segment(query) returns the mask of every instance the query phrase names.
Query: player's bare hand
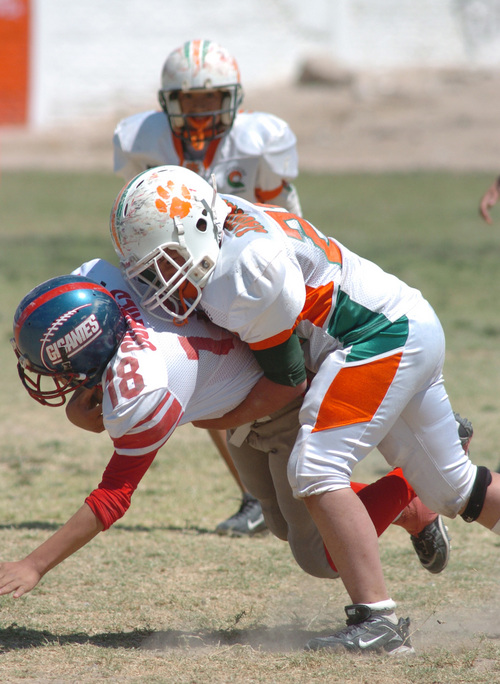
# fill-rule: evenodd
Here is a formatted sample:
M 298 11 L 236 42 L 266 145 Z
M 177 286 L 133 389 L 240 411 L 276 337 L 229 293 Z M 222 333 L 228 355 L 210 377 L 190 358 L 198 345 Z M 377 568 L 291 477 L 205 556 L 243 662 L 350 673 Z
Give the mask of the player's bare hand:
M 14 598 L 18 598 L 29 592 L 37 585 L 41 578 L 41 576 L 29 559 L 24 559 L 20 561 L 0 563 L 0 596 L 12 593 Z
M 495 181 L 482 197 L 480 202 L 479 211 L 481 216 L 488 224 L 492 224 L 492 219 L 489 210 L 497 203 L 499 199 L 500 187 L 500 177 L 495 180 Z
M 102 390 L 99 385 L 91 389 L 80 388 L 75 391 L 66 406 L 66 414 L 71 423 L 85 430 L 97 433 L 104 432 L 104 427 L 102 413 Z

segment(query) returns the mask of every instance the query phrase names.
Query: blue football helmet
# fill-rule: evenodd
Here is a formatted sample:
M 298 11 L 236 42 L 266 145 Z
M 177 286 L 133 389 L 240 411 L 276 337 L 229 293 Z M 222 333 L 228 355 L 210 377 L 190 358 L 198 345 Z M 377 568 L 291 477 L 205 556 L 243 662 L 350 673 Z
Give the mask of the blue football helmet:
M 18 360 L 18 372 L 21 380 L 31 397 L 43 405 L 60 406 L 66 402 L 66 394 L 81 386 L 91 388 L 101 382 L 103 372 L 116 351 L 127 329 L 126 319 L 113 296 L 105 288 L 86 277 L 67 275 L 53 278 L 37 286 L 26 295 L 17 308 L 14 319 L 12 344 Z

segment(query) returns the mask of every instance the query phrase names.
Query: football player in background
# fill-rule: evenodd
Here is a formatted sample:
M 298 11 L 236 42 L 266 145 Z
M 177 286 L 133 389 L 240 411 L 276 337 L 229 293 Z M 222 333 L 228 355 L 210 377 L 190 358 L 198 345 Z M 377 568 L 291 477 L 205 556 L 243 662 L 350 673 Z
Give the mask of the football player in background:
M 210 40 L 192 40 L 171 51 L 164 64 L 158 96 L 162 111 L 147 111 L 125 118 L 117 125 L 113 139 L 115 172 L 127 181 L 146 169 L 167 164 L 183 165 L 208 180 L 213 175 L 220 192 L 233 194 L 255 202 L 277 204 L 296 214 L 301 214 L 300 200 L 292 182 L 298 174 L 298 161 L 295 136 L 285 121 L 269 113 L 240 111 L 243 93 L 237 61 L 225 48 Z M 265 529 L 259 503 L 246 489 L 240 478 L 227 448 L 225 431 L 209 430 L 210 435 L 239 487 L 242 497 L 241 505 L 236 513 L 215 528 L 219 534 L 242 535 L 254 534 Z
M 20 378 L 31 396 L 43 405 L 61 406 L 69 395 L 96 399 L 87 405 L 102 414 L 102 421 L 114 445 L 114 453 L 98 486 L 65 525 L 21 561 L 0 563 L 0 595 L 13 592 L 16 598 L 31 590 L 48 571 L 109 527 L 127 511 L 133 493 L 161 447 L 165 444 L 177 426 L 197 419 L 220 415 L 241 402 L 250 391 L 265 392 L 268 384 L 248 347 L 228 332 L 216 327 L 204 318 L 192 316 L 182 328 L 150 314 L 138 305 L 136 296 L 117 268 L 99 259 L 83 265 L 73 275 L 56 277 L 39 285 L 24 297 L 15 312 L 13 345 L 16 353 Z M 286 475 L 289 451 L 298 430 L 298 406 L 294 405 L 277 415 L 277 425 L 288 409 L 295 419 L 295 428 L 287 445 L 284 433 L 280 434 L 275 446 L 272 461 L 258 463 L 259 477 L 253 472 L 253 481 L 265 495 L 264 508 L 270 530 L 289 544 L 298 564 L 307 572 L 317 577 L 336 578 L 337 573 L 318 532 L 303 503 L 293 497 Z M 411 532 L 427 514 L 398 468 L 371 485 L 352 484 L 370 513 L 379 535 L 402 512 L 397 523 Z
M 347 627 L 327 637 L 310 640 L 309 649 L 382 650 L 392 654 L 409 652 L 409 619 L 396 619 L 395 605 L 386 588 L 374 526 L 349 484 L 354 466 L 377 447 L 391 467 L 399 465 L 423 501 L 431 509 L 452 518 L 461 515 L 466 522 L 476 522 L 500 535 L 500 475 L 472 463 L 456 432 L 456 420 L 445 389 L 442 371 L 445 353 L 445 336 L 436 314 L 420 292 L 320 232 L 306 220 L 279 207 L 257 206 L 234 196 L 223 196 L 197 175 L 181 167 L 164 166 L 142 173 L 126 186 L 117 197 L 111 217 L 111 235 L 124 272 L 148 310 L 183 321 L 197 309 L 248 343 L 270 383 L 265 395 L 251 396 L 220 420 L 198 421 L 200 427 L 232 428 L 275 410 L 301 393 L 307 384 L 307 371 L 314 373 L 299 414 L 301 426 L 289 460 L 288 475 L 295 496 L 303 500 L 316 524 L 341 577 L 352 603 L 346 607 Z

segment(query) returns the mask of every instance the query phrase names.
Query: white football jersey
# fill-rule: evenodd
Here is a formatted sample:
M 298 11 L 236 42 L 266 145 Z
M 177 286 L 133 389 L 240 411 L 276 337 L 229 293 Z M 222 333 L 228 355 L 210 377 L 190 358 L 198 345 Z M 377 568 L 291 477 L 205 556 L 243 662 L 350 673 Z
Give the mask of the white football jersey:
M 231 130 L 223 138 L 210 142 L 200 159 L 184 157 L 181 141 L 173 135 L 164 112 L 148 111 L 124 119 L 117 125 L 113 139 L 115 172 L 127 181 L 146 169 L 162 165 L 174 165 L 183 166 L 197 173 L 208 181 L 214 173 L 219 192 L 236 195 L 254 202 L 273 202 L 284 181 L 292 181 L 298 174 L 298 159 L 295 136 L 285 121 L 271 114 L 259 112 L 238 112 Z
M 127 316 L 129 328 L 118 350 L 103 375 L 103 417 L 105 427 L 113 441 L 118 454 L 132 456 L 146 454 L 162 446 L 177 426 L 197 419 L 219 417 L 241 403 L 262 374 L 249 349 L 232 334 L 195 315 L 191 316 L 186 325 L 176 326 L 172 321 L 158 318 L 139 308 L 134 299 L 134 293 L 123 278 L 119 269 L 102 260 L 94 260 L 83 265 L 73 273 L 88 277 L 105 287 L 111 292 Z
M 203 290 L 200 307 L 214 323 L 235 333 L 255 350 L 272 347 L 286 340 L 294 329 L 303 341 L 307 367 L 315 373 L 326 354 L 337 348 L 363 344 L 404 316 L 422 297 L 421 293 L 369 261 L 353 253 L 334 239 L 324 236 L 309 222 L 278 207 L 259 207 L 237 197 L 224 196 L 225 201 L 233 207 L 226 221 L 220 254 L 215 268 Z M 388 351 L 393 342 L 397 347 L 400 342 L 388 336 Z M 368 356 L 375 355 L 375 348 L 366 350 Z

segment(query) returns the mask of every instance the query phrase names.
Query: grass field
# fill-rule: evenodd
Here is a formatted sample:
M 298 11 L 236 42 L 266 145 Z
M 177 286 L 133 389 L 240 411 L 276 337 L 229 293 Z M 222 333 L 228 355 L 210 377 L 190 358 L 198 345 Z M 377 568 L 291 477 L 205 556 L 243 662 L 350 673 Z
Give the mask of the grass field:
M 16 601 L 7 596 L 0 600 L 0 682 L 282 683 L 287 682 L 399 683 L 500 682 L 499 570 L 500 539 L 460 520 L 448 521 L 454 552 L 445 573 L 433 577 L 420 568 L 405 532 L 391 528 L 380 541 L 382 558 L 392 596 L 400 604 L 399 614 L 411 616 L 417 656 L 404 660 L 305 653 L 301 648 L 310 636 L 342 626 L 347 596 L 340 582 L 327 582 L 308 577 L 294 564 L 286 544 L 266 535 L 251 539 L 232 540 L 216 536 L 214 527 L 237 508 L 239 493 L 204 432 L 185 425 L 166 445 L 139 487 L 129 513 L 111 529 L 46 576 L 32 593 Z M 327 233 L 422 290 L 439 314 L 447 335 L 446 383 L 454 407 L 474 422 L 473 460 L 496 469 L 499 462 L 500 315 L 500 206 L 492 228 L 477 218 L 477 200 L 491 179 L 487 174 L 416 173 L 412 174 L 314 176 L 303 174 L 298 185 L 306 217 Z M 3 172 L 0 178 L 0 359 L 3 391 L 0 396 L 0 520 L 2 561 L 22 557 L 67 519 L 99 481 L 112 449 L 108 436 L 80 432 L 67 423 L 63 410 L 44 408 L 31 401 L 18 380 L 9 341 L 14 310 L 21 297 L 34 285 L 96 256 L 115 261 L 108 234 L 108 214 L 121 181 L 107 174 Z M 356 479 L 370 481 L 384 472 L 384 462 L 376 452 L 359 467 Z

